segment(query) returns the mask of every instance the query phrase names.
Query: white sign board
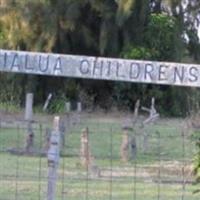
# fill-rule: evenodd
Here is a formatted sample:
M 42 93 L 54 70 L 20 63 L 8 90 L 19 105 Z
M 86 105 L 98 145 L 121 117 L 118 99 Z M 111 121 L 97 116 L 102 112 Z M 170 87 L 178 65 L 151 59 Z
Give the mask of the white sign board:
M 119 59 L 98 57 L 83 56 L 67 55 L 47 53 L 38 53 L 32 52 L 16 51 L 0 50 L 0 71 L 21 73 L 41 75 L 58 76 L 79 78 L 96 79 L 103 80 L 122 81 L 143 83 L 162 84 L 168 85 L 187 86 L 200 87 L 200 65 L 191 64 L 173 63 L 167 62 L 145 61 L 123 59 Z

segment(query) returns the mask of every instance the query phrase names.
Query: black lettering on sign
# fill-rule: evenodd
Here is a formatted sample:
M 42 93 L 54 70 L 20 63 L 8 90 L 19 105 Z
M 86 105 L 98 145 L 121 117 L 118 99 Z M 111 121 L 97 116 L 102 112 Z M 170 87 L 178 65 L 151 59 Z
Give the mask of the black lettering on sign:
M 34 68 L 33 63 L 31 67 L 31 62 L 29 66 L 28 61 L 29 57 L 26 53 L 25 58 L 25 64 L 24 68 L 28 70 L 34 70 Z
M 46 57 L 39 55 L 38 61 L 39 60 L 38 62 L 39 68 L 40 71 L 44 73 L 45 72 L 48 70 L 49 66 L 49 56 Z M 45 61 L 47 62 L 44 62 Z
M 0 54 L 2 66 L 0 66 L 0 68 L 6 68 L 7 57 L 7 53 L 2 53 Z
M 181 83 L 184 81 L 185 72 L 184 67 L 179 67 L 181 68 L 175 67 L 174 70 L 174 84 L 177 80 L 177 77 Z
M 125 78 L 125 75 L 124 74 L 120 74 L 120 71 L 121 65 L 118 61 L 116 64 L 117 64 L 116 67 L 116 77 L 123 78 Z
M 61 63 L 61 59 L 59 56 L 56 60 L 56 62 L 54 68 L 54 74 L 59 74 L 57 73 L 61 74 L 63 72 Z M 49 58 L 47 59 L 49 60 Z M 47 62 L 49 63 L 49 61 Z
M 129 75 L 130 79 L 138 79 L 140 74 L 140 67 L 139 63 L 131 63 L 130 68 Z
M 11 70 L 13 70 L 13 68 L 18 68 L 16 69 L 20 70 L 19 58 L 18 54 L 14 54 L 14 55 L 11 66 Z
M 90 69 L 91 67 L 89 61 L 85 59 L 86 60 L 82 60 L 80 63 L 80 67 L 79 69 L 81 73 L 81 74 L 86 75 L 90 74 Z
M 103 65 L 104 63 L 102 59 L 99 63 L 96 59 L 94 62 L 93 69 L 93 75 L 95 75 L 102 76 Z M 98 72 L 96 75 L 96 70 Z
M 153 65 L 151 64 L 145 64 L 144 80 L 145 79 L 146 80 L 148 76 L 150 79 L 151 80 L 153 80 L 153 74 L 152 74 L 154 70 Z
M 191 67 L 189 70 L 189 77 L 190 75 L 189 81 L 192 82 L 196 82 L 198 79 L 198 71 L 197 67 Z
M 159 68 L 158 75 L 158 79 L 159 81 L 163 81 L 167 80 L 166 73 L 166 69 L 169 67 L 166 65 L 160 65 Z
M 7 64 L 7 53 L 5 53 L 4 56 L 4 68 L 6 68 Z
M 24 68 L 27 69 L 28 67 L 28 55 L 26 53 L 24 63 Z
M 106 62 L 108 63 L 107 68 L 108 69 L 106 75 L 108 78 L 111 74 L 111 66 L 112 62 L 110 61 Z

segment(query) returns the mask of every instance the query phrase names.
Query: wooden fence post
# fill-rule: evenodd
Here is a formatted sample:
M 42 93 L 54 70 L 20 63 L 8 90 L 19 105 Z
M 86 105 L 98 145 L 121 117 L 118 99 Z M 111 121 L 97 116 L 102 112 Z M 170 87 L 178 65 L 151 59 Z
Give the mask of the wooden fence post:
M 90 150 L 89 141 L 89 132 L 88 127 L 84 129 L 83 128 L 81 135 L 81 140 L 80 153 L 80 157 L 81 165 L 86 168 L 88 169 L 91 164 L 91 158 L 92 158 Z
M 27 154 L 32 153 L 33 153 L 34 149 L 34 132 L 32 126 L 32 122 L 30 121 L 28 121 L 27 126 L 27 134 L 26 138 L 25 151 Z
M 125 129 L 123 129 L 122 141 L 120 149 L 120 152 L 121 160 L 126 163 L 127 161 L 128 163 L 128 158 L 129 154 L 128 156 L 129 152 L 128 153 L 129 149 L 129 140 L 128 135 L 128 131 L 125 127 Z
M 48 160 L 48 181 L 47 196 L 47 200 L 55 200 L 56 189 L 57 171 L 59 165 L 60 151 L 60 135 L 59 126 L 60 120 L 59 116 L 54 117 L 53 128 L 50 139 L 50 146 L 47 154 Z
M 32 126 L 33 118 L 33 100 L 34 96 L 33 93 L 28 93 L 26 94 L 25 111 L 25 115 L 24 117 L 27 122 L 27 133 L 25 147 L 25 152 L 28 153 L 32 153 L 34 144 L 34 134 Z
M 25 120 L 30 121 L 34 120 L 33 119 L 33 107 L 32 109 L 33 105 L 33 93 L 27 93 L 26 96 L 25 111 Z
M 82 104 L 83 103 L 79 102 L 77 104 L 77 112 L 80 113 L 82 112 Z
M 71 110 L 71 103 L 69 102 L 65 102 L 65 109 L 66 113 L 69 113 Z
M 46 111 L 50 101 L 52 97 L 52 94 L 50 92 L 47 98 L 43 107 L 43 111 Z

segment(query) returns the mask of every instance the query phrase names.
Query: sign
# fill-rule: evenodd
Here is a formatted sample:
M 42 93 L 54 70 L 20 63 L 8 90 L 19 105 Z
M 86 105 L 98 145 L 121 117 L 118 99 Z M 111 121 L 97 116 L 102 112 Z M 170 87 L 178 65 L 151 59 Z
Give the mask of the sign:
M 124 59 L 120 59 L 97 57 L 83 56 L 67 55 L 47 53 L 40 53 L 20 51 L 16 51 L 0 50 L 0 71 L 9 72 L 32 74 L 41 75 L 58 76 L 80 78 L 94 79 L 105 80 L 120 81 L 144 83 L 161 84 L 170 85 L 185 86 L 200 87 L 200 65 L 191 64 L 173 63 L 168 62 L 146 61 L 132 60 Z

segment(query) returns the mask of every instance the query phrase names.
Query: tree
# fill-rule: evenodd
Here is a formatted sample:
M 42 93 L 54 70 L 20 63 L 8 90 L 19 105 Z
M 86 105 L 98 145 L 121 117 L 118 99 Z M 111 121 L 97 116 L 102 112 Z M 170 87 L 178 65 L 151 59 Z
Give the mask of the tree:
M 136 59 L 148 60 L 173 61 L 180 61 L 179 57 L 180 53 L 182 56 L 185 49 L 184 39 L 181 43 L 182 44 L 177 44 L 177 37 L 181 35 L 177 29 L 177 21 L 175 17 L 164 14 L 154 13 L 149 16 L 149 20 L 147 25 L 143 34 L 143 43 L 139 45 L 130 45 L 125 48 L 121 55 L 123 58 Z M 162 108 L 169 107 L 168 105 L 170 101 L 168 95 L 171 98 L 180 98 L 171 91 L 175 89 L 169 86 L 165 86 L 141 85 L 131 84 L 117 83 L 115 89 L 116 93 L 115 97 L 118 103 L 125 101 L 127 106 L 130 107 L 137 98 L 140 98 L 142 101 L 147 102 L 151 96 L 155 96 L 157 100 L 160 107 L 159 110 Z M 177 103 L 176 106 L 171 106 L 171 109 L 168 109 L 168 114 L 177 115 L 182 115 L 185 111 Z M 178 51 L 177 46 L 183 46 Z M 183 93 L 182 96 L 186 94 Z M 186 100 L 188 98 L 183 98 Z M 183 103 L 186 105 L 186 102 Z M 179 92 L 176 93 L 179 94 Z
M 68 54 L 79 54 L 97 56 L 133 58 L 172 61 L 184 61 L 188 58 L 199 59 L 199 44 L 197 32 L 197 24 L 199 16 L 196 7 L 198 8 L 199 4 L 198 0 L 193 0 L 185 5 L 183 5 L 183 0 L 150 0 L 75 0 L 16 0 L 2 1 L 0 20 L 0 42 L 1 48 L 63 53 Z M 101 91 L 102 90 L 119 105 L 127 94 L 129 90 L 128 98 L 134 100 L 136 95 L 143 95 L 146 100 L 148 95 L 155 93 L 163 101 L 162 90 L 168 91 L 170 95 L 176 92 L 169 91 L 168 87 L 155 87 L 145 85 L 141 87 L 134 87 L 136 94 L 132 92 L 132 85 L 126 84 L 122 87 L 119 83 L 102 82 L 94 81 L 88 86 L 87 80 L 68 80 L 61 78 L 53 78 L 22 75 L 20 78 L 15 80 L 16 86 L 19 81 L 24 83 L 28 81 L 28 84 L 24 84 L 21 94 L 23 97 L 26 90 L 39 92 L 40 96 L 36 101 L 41 102 L 48 92 L 56 92 L 59 87 L 57 94 L 70 94 L 69 98 L 78 98 L 77 90 L 83 90 L 84 93 L 92 96 L 96 104 L 102 104 Z M 125 105 L 132 106 L 131 100 L 129 100 Z M 56 84 L 51 84 L 51 79 L 56 80 Z M 65 86 L 70 82 L 71 89 Z M 12 76 L 13 80 L 16 76 Z M 144 93 L 148 91 L 148 94 Z

